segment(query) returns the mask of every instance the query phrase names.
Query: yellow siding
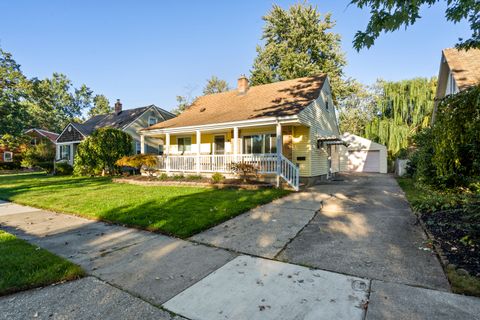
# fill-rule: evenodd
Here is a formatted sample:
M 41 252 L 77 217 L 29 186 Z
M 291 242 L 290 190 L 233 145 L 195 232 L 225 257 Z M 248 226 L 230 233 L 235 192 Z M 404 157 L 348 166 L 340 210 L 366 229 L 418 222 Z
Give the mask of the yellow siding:
M 293 162 L 298 164 L 300 169 L 300 176 L 304 176 L 306 177 L 311 176 L 311 158 L 310 160 L 311 152 L 311 148 L 309 128 L 305 126 L 294 126 L 292 132 L 292 150 Z M 297 158 L 300 157 L 305 157 L 306 161 L 298 161 Z

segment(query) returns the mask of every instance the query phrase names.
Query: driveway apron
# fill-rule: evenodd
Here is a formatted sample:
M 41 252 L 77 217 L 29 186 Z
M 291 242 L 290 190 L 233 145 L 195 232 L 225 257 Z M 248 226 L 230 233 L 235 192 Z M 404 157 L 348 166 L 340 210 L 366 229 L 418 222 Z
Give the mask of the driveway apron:
M 281 260 L 351 275 L 447 291 L 449 287 L 448 281 L 436 256 L 428 246 L 427 239 L 410 208 L 404 194 L 392 176 L 380 174 L 345 174 L 331 182 L 314 187 L 312 191 L 329 196 L 321 210 L 315 217 L 281 253 L 278 258 Z

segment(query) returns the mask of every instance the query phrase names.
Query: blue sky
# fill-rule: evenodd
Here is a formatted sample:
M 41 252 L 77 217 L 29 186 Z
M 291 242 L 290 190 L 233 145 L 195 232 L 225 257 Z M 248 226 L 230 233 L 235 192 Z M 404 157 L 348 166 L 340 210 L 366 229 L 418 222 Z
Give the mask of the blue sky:
M 116 98 L 121 98 L 125 108 L 137 107 L 153 103 L 168 110 L 174 108 L 176 95 L 200 95 L 207 78 L 214 75 L 226 80 L 234 87 L 239 74 L 248 74 L 255 56 L 256 45 L 260 43 L 263 24 L 261 17 L 269 11 L 273 3 L 286 7 L 299 1 L 270 1 L 256 0 L 228 1 L 62 1 L 17 0 L 0 2 L 0 46 L 13 54 L 27 76 L 45 78 L 56 72 L 65 73 L 77 86 L 84 83 L 97 93 L 104 93 L 113 103 Z M 378 78 L 397 80 L 420 76 L 432 76 L 437 75 L 441 49 L 453 46 L 459 37 L 468 37 L 470 34 L 467 23 L 453 24 L 445 20 L 443 3 L 422 12 L 422 19 L 411 28 L 383 35 L 373 48 L 357 53 L 352 47 L 352 40 L 356 31 L 365 27 L 368 21 L 368 12 L 348 5 L 349 1 L 337 0 L 311 1 L 322 13 L 331 12 L 338 25 L 333 29 L 343 37 L 342 47 L 347 57 L 348 63 L 345 74 L 369 85 Z

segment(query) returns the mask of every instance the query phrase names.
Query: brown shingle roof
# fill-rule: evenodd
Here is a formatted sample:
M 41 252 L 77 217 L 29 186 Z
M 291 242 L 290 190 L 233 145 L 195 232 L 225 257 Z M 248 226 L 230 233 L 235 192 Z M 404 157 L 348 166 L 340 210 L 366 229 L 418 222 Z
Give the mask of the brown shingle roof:
M 319 75 L 317 76 L 300 78 L 296 79 L 255 86 L 250 87 L 245 94 L 241 94 L 236 90 L 199 97 L 189 108 L 177 117 L 154 125 L 145 130 L 148 130 L 221 123 L 255 119 L 269 117 L 279 117 L 283 116 L 296 115 L 318 97 L 325 81 L 327 75 Z
M 443 52 L 454 78 L 459 90 L 463 90 L 469 87 L 480 83 L 480 49 L 471 49 L 467 51 L 463 50 L 458 50 L 454 48 L 450 48 L 448 49 L 444 49 Z

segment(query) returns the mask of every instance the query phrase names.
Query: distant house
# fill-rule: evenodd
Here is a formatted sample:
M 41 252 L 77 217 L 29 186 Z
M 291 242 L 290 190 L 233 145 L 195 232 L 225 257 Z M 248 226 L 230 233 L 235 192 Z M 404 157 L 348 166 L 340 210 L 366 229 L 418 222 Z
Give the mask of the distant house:
M 60 134 L 37 128 L 32 128 L 25 131 L 25 134 L 31 137 L 29 144 L 32 146 L 42 143 L 51 143 L 53 147 L 54 145 L 55 147 L 56 140 Z
M 338 162 L 338 145 L 344 144 L 340 138 L 336 114 L 331 94 L 330 82 L 326 74 L 249 87 L 248 79 L 243 76 L 239 79 L 237 89 L 221 93 L 206 95 L 199 98 L 185 111 L 177 117 L 141 130 L 141 135 L 146 138 L 157 138 L 165 141 L 165 153 L 160 159 L 159 170 L 166 172 L 189 172 L 206 175 L 216 172 L 232 174 L 230 163 L 235 162 L 244 162 L 254 164 L 265 178 L 275 177 L 278 184 L 282 180 L 298 190 L 300 178 L 309 184 L 328 177 L 339 169 Z
M 434 112 L 432 118 L 432 123 L 434 123 L 438 102 L 446 96 L 460 92 L 472 86 L 480 84 L 480 49 L 459 50 L 454 48 L 443 49 L 441 58 L 438 78 L 438 82 L 435 100 Z
M 56 140 L 56 161 L 65 161 L 73 165 L 76 152 L 79 143 L 95 131 L 96 129 L 109 127 L 119 129 L 131 135 L 133 139 L 133 151 L 138 154 L 142 152 L 139 130 L 155 124 L 175 117 L 175 115 L 165 110 L 153 105 L 132 109 L 122 110 L 122 103 L 117 99 L 114 112 L 95 116 L 82 123 L 69 123 Z M 144 147 L 143 152 L 148 153 L 159 154 L 163 154 L 163 146 L 161 140 L 154 138 L 150 138 L 144 141 Z
M 59 134 L 41 129 L 36 128 L 32 128 L 25 131 L 25 135 L 30 136 L 30 140 L 26 145 L 22 145 L 15 149 L 11 149 L 4 147 L 0 147 L 0 163 L 4 162 L 9 163 L 14 162 L 14 155 L 18 155 L 30 145 L 36 145 L 41 143 L 45 143 L 50 144 L 53 149 L 55 148 L 55 142 Z

